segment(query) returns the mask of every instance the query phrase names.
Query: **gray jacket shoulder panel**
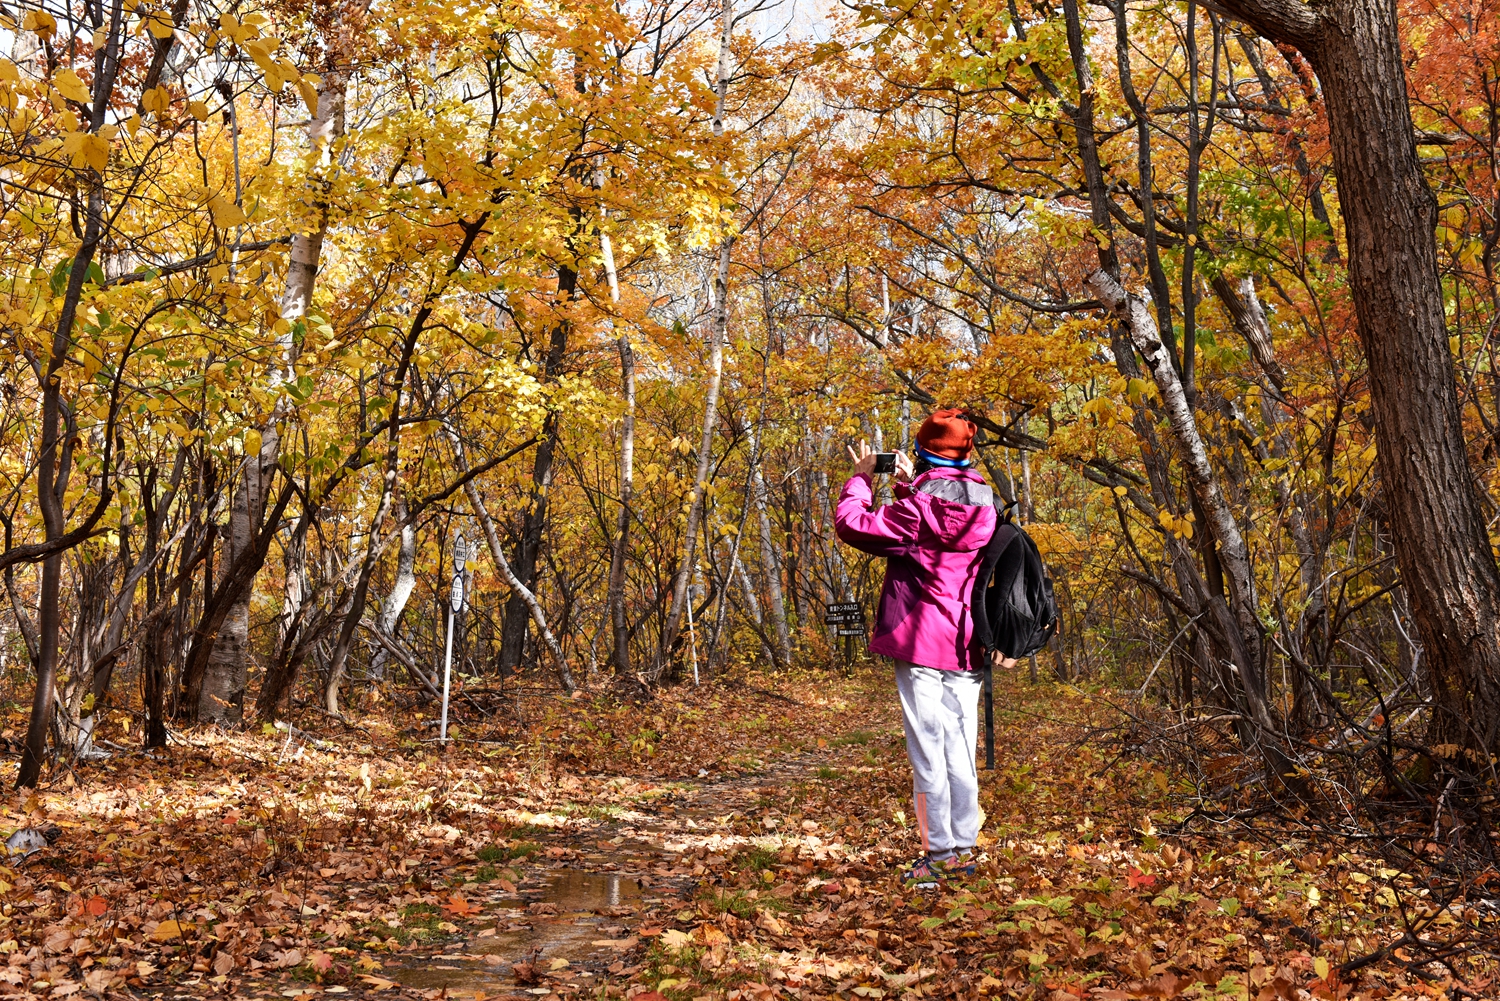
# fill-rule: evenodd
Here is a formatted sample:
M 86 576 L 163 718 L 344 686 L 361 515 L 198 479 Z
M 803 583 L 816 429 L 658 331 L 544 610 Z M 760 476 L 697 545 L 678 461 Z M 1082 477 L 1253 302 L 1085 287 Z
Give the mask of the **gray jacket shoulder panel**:
M 923 493 L 948 502 L 972 507 L 987 507 L 993 505 L 993 492 L 988 484 L 966 480 L 942 479 L 929 479 L 918 485 L 915 492 Z

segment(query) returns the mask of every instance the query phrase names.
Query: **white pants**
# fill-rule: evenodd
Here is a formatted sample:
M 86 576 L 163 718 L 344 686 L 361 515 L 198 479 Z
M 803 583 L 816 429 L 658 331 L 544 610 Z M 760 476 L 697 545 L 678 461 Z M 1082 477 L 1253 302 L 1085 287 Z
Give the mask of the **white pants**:
M 982 689 L 982 674 L 974 671 L 946 671 L 896 661 L 895 675 L 902 706 L 908 753 L 914 777 L 915 814 L 924 852 L 940 856 L 975 846 L 980 823 L 976 761 L 978 700 Z

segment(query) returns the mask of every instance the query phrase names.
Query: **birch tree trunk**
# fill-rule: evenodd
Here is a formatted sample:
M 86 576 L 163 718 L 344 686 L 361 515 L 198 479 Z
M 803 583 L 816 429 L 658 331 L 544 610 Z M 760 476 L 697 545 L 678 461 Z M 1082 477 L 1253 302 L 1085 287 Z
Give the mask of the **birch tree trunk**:
M 1304 598 L 1308 603 L 1290 640 L 1298 656 L 1308 660 L 1306 648 L 1310 632 L 1326 622 L 1326 605 L 1323 593 L 1323 547 L 1315 542 L 1309 529 L 1304 496 L 1292 489 L 1282 474 L 1273 478 L 1278 501 L 1285 514 L 1288 533 L 1298 550 L 1298 575 Z M 1236 289 L 1222 273 L 1213 278 L 1212 287 L 1230 315 L 1233 324 L 1249 346 L 1258 366 L 1280 394 L 1284 385 L 1284 372 L 1275 355 L 1270 326 L 1257 294 L 1254 280 L 1247 276 L 1240 280 Z M 1280 412 L 1281 401 L 1263 392 L 1260 398 L 1262 420 L 1270 433 L 1259 447 L 1263 459 L 1289 460 L 1293 453 L 1293 445 Z
M 493 521 L 472 479 L 464 484 L 464 490 L 470 506 L 481 526 L 493 560 L 502 578 L 528 610 L 544 643 L 554 659 L 562 687 L 570 693 L 577 689 L 560 644 L 550 629 L 545 613 L 533 592 L 518 579 L 504 553 Z M 465 465 L 460 458 L 460 470 L 464 471 Z
M 1260 739 L 1265 732 L 1275 730 L 1266 699 L 1263 666 L 1263 642 L 1247 548 L 1216 480 L 1170 346 L 1164 344 L 1155 319 L 1140 297 L 1129 295 L 1120 284 L 1120 260 L 1114 245 L 1107 190 L 1100 161 L 1094 114 L 1095 86 L 1076 0 L 1064 0 L 1067 42 L 1079 94 L 1077 105 L 1062 101 L 1072 122 L 1090 204 L 1091 220 L 1102 238 L 1098 243 L 1098 266 L 1085 283 L 1115 316 L 1120 334 L 1112 338 L 1117 367 L 1128 377 L 1135 371 L 1134 350 L 1142 354 L 1158 387 L 1176 451 L 1187 471 L 1193 502 L 1205 512 L 1204 522 L 1212 538 L 1204 555 L 1206 565 L 1223 562 L 1231 579 L 1229 599 L 1205 587 L 1181 540 L 1169 537 L 1167 546 L 1180 589 L 1196 619 L 1202 610 L 1212 618 L 1212 633 L 1225 645 L 1223 652 L 1239 676 L 1238 684 L 1222 666 L 1217 681 L 1252 725 L 1240 725 L 1238 734 L 1247 745 L 1260 744 L 1268 765 L 1282 772 L 1283 754 Z M 1137 413 L 1137 430 L 1148 445 L 1146 466 L 1157 506 L 1167 505 L 1172 494 L 1166 462 L 1155 445 L 1155 433 L 1150 421 Z
M 790 665 L 792 654 L 790 635 L 785 610 L 785 603 L 782 585 L 782 569 L 778 557 L 767 507 L 767 491 L 761 469 L 758 467 L 751 473 L 759 532 L 762 569 L 767 582 L 768 596 L 768 612 L 773 627 L 775 639 L 775 656 L 778 666 L 785 667 Z
M 316 164 L 307 181 L 308 230 L 292 236 L 286 282 L 279 315 L 287 329 L 276 336 L 280 359 L 271 379 L 272 389 L 293 378 L 296 355 L 295 326 L 304 321 L 314 292 L 322 248 L 329 224 L 329 173 L 334 167 L 332 146 L 346 133 L 345 102 L 350 69 L 346 58 L 331 62 L 318 89 L 317 106 L 306 129 L 310 153 Z M 235 725 L 242 718 L 249 669 L 249 617 L 255 579 L 254 575 L 235 597 L 209 654 L 196 709 L 199 720 Z M 227 571 L 237 556 L 248 549 L 260 524 L 270 479 L 279 459 L 279 425 L 286 415 L 286 402 L 279 400 L 262 434 L 258 455 L 247 456 L 232 503 L 223 565 Z M 291 597 L 300 602 L 300 589 Z
M 633 472 L 636 396 L 634 355 L 628 326 L 611 317 L 611 323 L 616 329 L 625 407 L 622 420 L 619 483 L 619 509 L 611 554 L 606 600 L 612 635 L 611 663 L 617 672 L 632 673 L 629 643 L 630 631 L 625 598 L 625 573 L 632 514 Z M 600 244 L 612 304 L 617 308 L 620 300 L 617 271 L 609 234 L 601 229 Z
M 703 514 L 717 415 L 717 407 L 722 375 L 723 345 L 729 321 L 728 276 L 734 242 L 734 236 L 726 229 L 721 238 L 713 281 L 713 309 L 704 418 L 693 491 L 685 530 L 685 551 L 674 582 L 672 601 L 662 637 L 662 660 L 671 655 L 679 635 L 694 565 L 698 528 Z M 724 0 L 721 16 L 720 45 L 717 68 L 716 95 L 713 129 L 715 139 L 722 139 L 728 86 L 731 73 L 731 37 L 734 20 L 734 0 Z
M 404 505 L 397 504 L 397 516 L 402 522 L 400 543 L 395 577 L 391 590 L 383 604 L 376 623 L 377 630 L 394 643 L 396 626 L 416 584 L 415 570 L 416 552 L 416 525 L 407 522 Z M 383 680 L 390 655 L 388 648 L 382 643 L 373 656 L 370 671 L 371 677 L 376 680 Z
M 1184 387 L 1167 345 L 1162 342 L 1155 320 L 1144 299 L 1128 293 L 1101 268 L 1086 278 L 1087 287 L 1124 328 L 1151 373 L 1163 403 L 1178 457 L 1193 495 L 1206 517 L 1229 590 L 1228 600 L 1235 620 L 1226 631 L 1231 639 L 1247 709 L 1258 724 L 1269 730 L 1276 729 L 1267 703 L 1263 664 L 1263 635 L 1257 611 L 1257 598 L 1248 547 L 1218 482 Z M 1216 594 L 1208 596 L 1211 604 L 1221 604 Z

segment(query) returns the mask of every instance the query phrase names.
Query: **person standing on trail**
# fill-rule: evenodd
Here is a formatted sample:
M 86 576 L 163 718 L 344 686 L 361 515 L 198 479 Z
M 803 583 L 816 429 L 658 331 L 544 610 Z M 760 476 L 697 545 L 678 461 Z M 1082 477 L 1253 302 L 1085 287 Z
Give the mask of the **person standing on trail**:
M 842 490 L 836 513 L 836 533 L 843 542 L 865 553 L 887 558 L 886 574 L 868 650 L 893 659 L 914 783 L 915 815 L 924 854 L 902 875 L 906 883 L 929 888 L 945 877 L 972 874 L 980 821 L 976 759 L 978 702 L 983 676 L 972 668 L 973 623 L 970 604 L 985 547 L 997 528 L 998 516 L 991 489 L 971 466 L 976 426 L 957 408 L 931 413 L 918 430 L 915 465 L 903 452 L 896 455 L 894 504 L 873 506 L 874 454 L 865 442 L 849 452 L 856 465 Z

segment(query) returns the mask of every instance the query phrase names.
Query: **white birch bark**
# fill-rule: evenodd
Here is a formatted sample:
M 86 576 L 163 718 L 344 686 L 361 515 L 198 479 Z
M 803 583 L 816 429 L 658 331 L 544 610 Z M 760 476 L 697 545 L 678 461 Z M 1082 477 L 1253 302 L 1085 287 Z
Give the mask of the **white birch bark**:
M 1171 429 L 1173 441 L 1189 485 L 1206 516 L 1210 532 L 1219 549 L 1219 558 L 1230 593 L 1230 604 L 1237 629 L 1229 630 L 1237 648 L 1236 664 L 1250 713 L 1262 727 L 1275 729 L 1266 702 L 1261 660 L 1262 632 L 1257 613 L 1257 600 L 1248 548 L 1221 489 L 1179 375 L 1145 300 L 1129 293 L 1102 269 L 1091 273 L 1084 283 L 1124 328 L 1152 374 Z
M 550 629 L 545 613 L 533 592 L 518 579 L 504 554 L 493 520 L 472 479 L 464 483 L 464 490 L 472 511 L 481 526 L 492 558 L 503 580 L 525 604 L 544 643 L 554 658 L 562 687 L 570 693 L 577 689 L 560 644 Z M 467 463 L 463 460 L 461 447 L 456 437 L 450 434 L 459 463 L 459 473 L 467 472 Z
M 319 85 L 317 103 L 307 128 L 308 145 L 317 164 L 308 181 L 310 228 L 292 236 L 286 282 L 280 305 L 280 317 L 291 325 L 304 318 L 312 299 L 322 247 L 328 229 L 327 174 L 332 167 L 332 146 L 345 132 L 345 96 L 349 75 L 347 65 L 331 68 Z M 197 711 L 200 719 L 234 724 L 241 718 L 249 668 L 249 615 L 254 586 L 253 580 L 231 606 L 209 655 Z M 262 515 L 265 493 L 279 457 L 279 424 L 288 405 L 282 397 L 263 431 L 258 455 L 246 457 L 231 508 L 224 573 L 251 544 Z M 276 337 L 279 356 L 270 378 L 272 389 L 294 378 L 296 347 L 291 327 Z M 288 592 L 288 600 L 301 601 L 301 589 Z
M 1294 641 L 1301 647 L 1306 639 L 1307 629 L 1321 621 L 1325 611 L 1320 554 L 1307 527 L 1302 497 L 1292 490 L 1284 466 L 1273 478 L 1279 504 L 1286 515 L 1288 532 L 1298 551 L 1299 579 L 1307 605 L 1302 614 Z M 1284 385 L 1284 371 L 1275 356 L 1271 330 L 1251 276 L 1242 277 L 1234 290 L 1227 285 L 1227 277 L 1220 275 L 1212 284 L 1230 315 L 1235 327 L 1249 345 L 1258 365 L 1280 393 Z M 1270 433 L 1258 449 L 1263 459 L 1271 458 L 1285 462 L 1292 454 L 1292 444 L 1280 410 L 1281 402 L 1262 392 L 1260 399 L 1262 420 Z
M 621 324 L 611 315 L 611 323 L 617 334 L 616 342 L 620 358 L 622 387 L 625 405 L 622 419 L 619 482 L 620 509 L 618 513 L 607 588 L 607 602 L 612 638 L 611 660 L 616 671 L 632 672 L 629 644 L 629 627 L 624 594 L 626 561 L 631 522 L 631 507 L 633 491 L 633 458 L 636 400 L 635 363 L 628 325 Z M 600 237 L 601 249 L 612 305 L 618 307 L 620 296 L 616 266 L 609 234 L 601 229 Z
M 397 514 L 403 521 L 400 532 L 401 539 L 394 582 L 376 621 L 376 629 L 394 643 L 396 625 L 415 587 L 416 525 L 405 522 L 405 512 L 398 505 Z M 383 643 L 373 657 L 370 672 L 373 679 L 384 680 L 385 668 L 390 656 L 388 649 Z
M 694 483 L 685 531 L 685 553 L 674 583 L 672 601 L 662 639 L 662 654 L 667 655 L 677 641 L 686 603 L 690 598 L 688 585 L 693 573 L 698 529 L 703 514 L 708 477 L 712 462 L 712 451 L 722 373 L 723 347 L 729 320 L 728 277 L 734 238 L 727 227 L 720 240 L 712 287 L 712 320 L 704 419 Z M 721 16 L 720 45 L 717 68 L 716 95 L 713 129 L 715 139 L 722 139 L 728 86 L 731 73 L 731 38 L 734 21 L 734 0 L 724 0 Z

